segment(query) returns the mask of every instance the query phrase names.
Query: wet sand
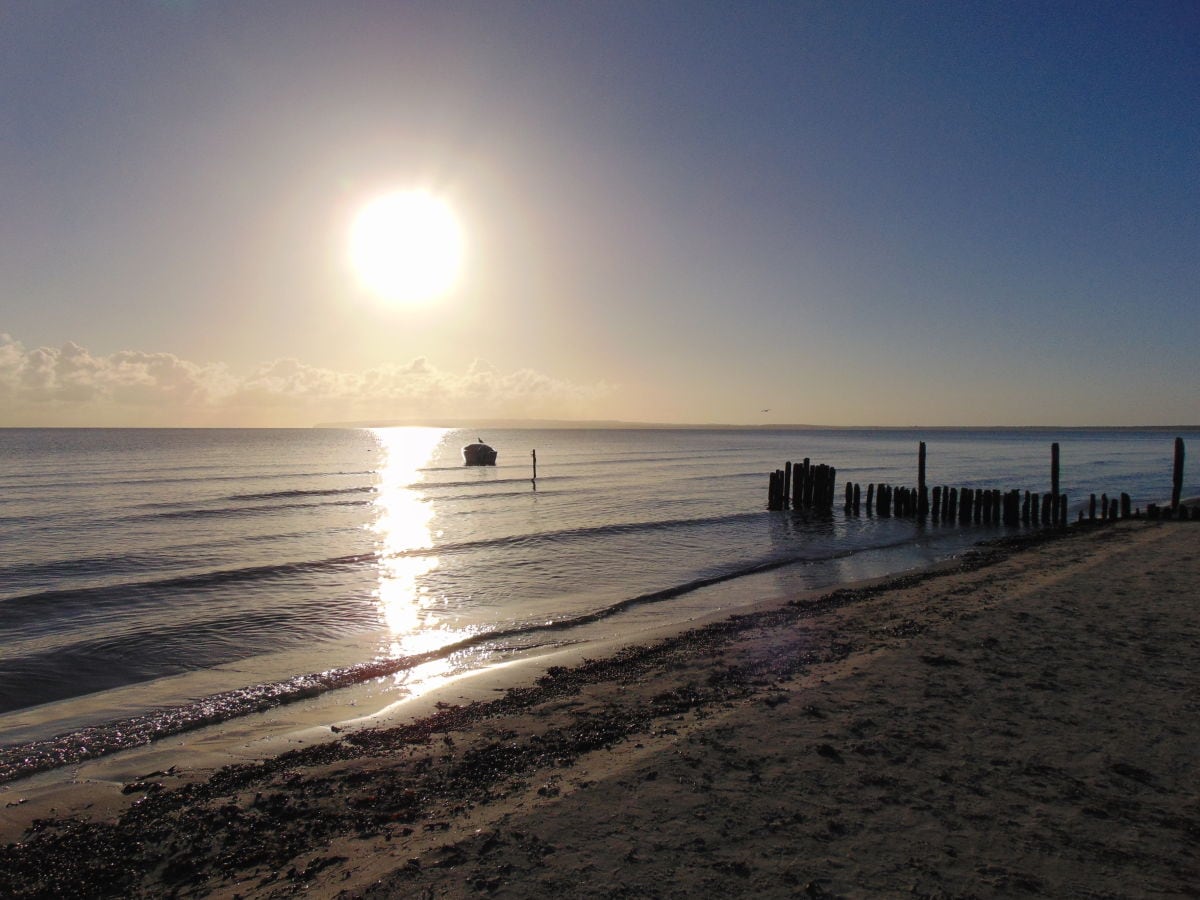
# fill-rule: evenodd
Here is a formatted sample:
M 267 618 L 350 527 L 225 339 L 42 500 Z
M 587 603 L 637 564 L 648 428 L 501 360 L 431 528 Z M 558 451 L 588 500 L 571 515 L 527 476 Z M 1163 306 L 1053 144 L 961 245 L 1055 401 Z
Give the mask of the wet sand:
M 1200 524 L 1135 521 L 992 545 L 956 564 L 764 608 L 572 668 L 557 667 L 492 701 L 449 706 L 403 727 L 347 732 L 328 742 L 211 773 L 175 767 L 165 747 L 124 785 L 7 785 L 0 824 L 0 896 L 488 896 L 493 897 L 898 896 L 1195 897 L 1200 878 L 1200 587 Z

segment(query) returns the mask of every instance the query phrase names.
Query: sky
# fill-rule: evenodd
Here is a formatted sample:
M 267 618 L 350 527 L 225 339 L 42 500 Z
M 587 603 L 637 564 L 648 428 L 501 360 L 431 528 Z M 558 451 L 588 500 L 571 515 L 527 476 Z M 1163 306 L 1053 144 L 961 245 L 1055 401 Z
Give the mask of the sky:
M 15 0 L 0 7 L 0 426 L 300 426 L 337 421 L 532 417 L 675 423 L 865 425 L 1168 425 L 1200 422 L 1200 5 L 1186 2 L 907 2 L 673 2 L 265 0 Z M 418 303 L 394 303 L 369 290 L 349 265 L 348 235 L 357 211 L 379 195 L 410 188 L 431 192 L 452 208 L 464 238 L 461 270 L 447 293 Z

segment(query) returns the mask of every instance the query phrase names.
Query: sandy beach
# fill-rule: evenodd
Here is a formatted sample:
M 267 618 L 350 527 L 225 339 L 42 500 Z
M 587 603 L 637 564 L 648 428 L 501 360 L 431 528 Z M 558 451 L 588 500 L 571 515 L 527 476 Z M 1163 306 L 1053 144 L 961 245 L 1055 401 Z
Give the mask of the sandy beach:
M 0 794 L 0 896 L 631 897 L 762 896 L 855 897 L 1200 897 L 1200 754 L 1200 525 L 1130 521 L 992 544 L 950 565 L 776 604 L 572 668 L 557 667 L 489 702 L 444 705 L 434 714 L 398 727 L 329 735 L 330 741 L 214 772 L 190 769 L 160 753 L 157 767 L 124 784 L 64 783 L 49 791 L 14 782 Z

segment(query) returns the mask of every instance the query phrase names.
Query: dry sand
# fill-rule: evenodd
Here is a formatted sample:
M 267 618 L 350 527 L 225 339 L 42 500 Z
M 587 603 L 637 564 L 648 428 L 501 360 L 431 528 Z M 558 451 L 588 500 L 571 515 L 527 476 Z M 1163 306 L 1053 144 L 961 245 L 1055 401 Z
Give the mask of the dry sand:
M 1200 525 L 1127 522 L 991 547 L 958 564 L 765 609 L 569 670 L 552 669 L 536 683 L 493 702 L 452 707 L 402 728 L 365 732 L 203 778 L 164 768 L 105 798 L 58 798 L 58 812 L 76 808 L 76 818 L 32 821 L 24 805 L 9 809 L 0 826 L 2 896 L 280 896 L 689 897 L 718 895 L 840 897 L 1200 897 Z

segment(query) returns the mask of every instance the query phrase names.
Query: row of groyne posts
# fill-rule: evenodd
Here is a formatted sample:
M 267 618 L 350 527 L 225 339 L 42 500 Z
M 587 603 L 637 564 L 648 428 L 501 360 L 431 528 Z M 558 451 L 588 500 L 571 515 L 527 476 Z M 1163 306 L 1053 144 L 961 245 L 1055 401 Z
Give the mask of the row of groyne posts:
M 1068 496 L 1060 491 L 1060 444 L 1051 443 L 1050 491 L 1043 493 L 1030 491 L 938 486 L 929 489 L 926 480 L 926 443 L 919 442 L 917 484 L 915 488 L 886 484 L 868 484 L 864 493 L 859 483 L 845 482 L 844 507 L 847 514 L 860 515 L 864 500 L 867 514 L 949 522 L 1018 525 L 1067 525 Z M 801 463 L 788 462 L 770 475 L 768 509 L 775 511 L 792 508 L 832 511 L 837 495 L 836 468 L 806 459 Z M 1200 519 L 1200 507 L 1191 509 L 1181 505 L 1184 456 L 1183 438 L 1175 438 L 1172 499 L 1169 508 L 1149 503 L 1145 516 L 1152 519 Z M 1079 509 L 1078 520 L 1105 521 L 1143 516 L 1140 508 L 1133 510 L 1130 496 L 1125 493 L 1111 497 L 1092 493 L 1086 511 Z

